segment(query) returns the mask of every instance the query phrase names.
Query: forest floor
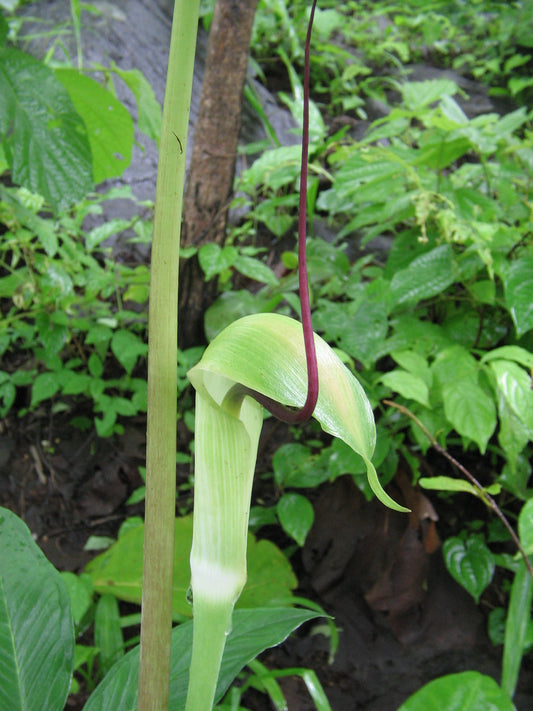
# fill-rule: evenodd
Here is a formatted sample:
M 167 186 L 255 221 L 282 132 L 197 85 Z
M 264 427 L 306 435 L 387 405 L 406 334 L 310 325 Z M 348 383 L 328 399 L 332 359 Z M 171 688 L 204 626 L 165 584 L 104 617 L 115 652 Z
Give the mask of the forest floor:
M 406 475 L 398 474 L 395 493 L 414 504 L 415 516 L 403 517 L 365 499 L 348 476 L 316 489 L 314 501 L 316 520 L 304 548 L 290 559 L 300 582 L 297 594 L 318 602 L 334 619 L 340 631 L 340 645 L 333 661 L 329 661 L 329 639 L 308 625 L 279 647 L 265 653 L 261 661 L 274 668 L 307 667 L 315 670 L 335 711 L 395 711 L 407 697 L 431 679 L 444 674 L 474 669 L 499 679 L 502 649 L 493 647 L 486 633 L 486 618 L 492 606 L 500 605 L 495 586 L 489 589 L 480 606 L 451 578 L 444 566 L 438 542 L 448 533 L 443 529 L 450 511 L 437 509 L 411 489 Z M 0 424 L 0 504 L 21 516 L 50 561 L 60 570 L 79 572 L 95 553 L 83 549 L 89 536 L 115 536 L 123 520 L 142 511 L 142 504 L 125 506 L 129 495 L 142 483 L 138 468 L 144 464 L 145 419 L 129 420 L 123 435 L 104 440 L 70 426 L 74 411 L 53 416 L 44 405 L 22 419 L 12 415 Z M 153 50 L 155 36 L 160 47 L 167 46 L 170 25 L 167 12 L 159 6 L 149 19 L 128 22 L 128 28 L 141 27 L 144 34 L 121 44 L 116 33 L 108 36 L 109 55 L 120 66 L 125 54 L 146 73 L 161 101 L 165 62 Z M 301 680 L 290 677 L 280 680 L 290 711 L 310 711 L 315 708 Z M 518 711 L 530 711 L 533 707 L 533 668 L 524 664 L 515 701 Z M 153 154 L 145 153 L 135 175 L 129 172 L 125 180 L 146 187 L 155 176 Z M 268 471 L 273 447 L 282 444 L 286 431 L 282 428 L 266 434 L 258 470 Z M 242 703 L 254 711 L 271 709 L 268 698 L 251 689 Z M 152 3 L 147 0 L 126 0 L 124 10 L 129 18 L 138 18 Z M 97 35 L 84 47 L 89 61 L 100 61 Z M 477 517 L 488 516 L 481 504 L 465 502 L 464 506 L 474 506 Z M 82 695 L 67 706 L 75 711 L 82 708 Z M 457 510 L 453 516 L 473 519 L 474 513 Z M 49 14 L 62 3 L 45 3 Z M 428 459 L 428 466 L 440 467 L 439 461 Z M 189 473 L 185 468 L 179 473 L 185 482 Z
M 315 522 L 303 549 L 290 559 L 300 582 L 296 593 L 322 605 L 335 621 L 340 633 L 340 645 L 333 661 L 329 663 L 329 638 L 309 624 L 279 647 L 266 652 L 261 659 L 270 668 L 310 668 L 316 671 L 334 711 L 395 711 L 409 695 L 436 676 L 473 669 L 499 678 L 502 649 L 494 648 L 486 634 L 486 615 L 498 602 L 495 584 L 484 594 L 481 607 L 447 574 L 440 552 L 439 540 L 450 512 L 433 508 L 423 496 L 417 497 L 400 471 L 392 494 L 409 500 L 416 514 L 408 518 L 390 511 L 375 502 L 367 502 L 347 475 L 320 487 L 314 495 Z M 21 420 L 9 418 L 3 422 L 0 443 L 0 504 L 21 515 L 49 560 L 59 569 L 77 572 L 96 554 L 83 549 L 89 536 L 115 536 L 126 517 L 142 513 L 142 504 L 126 506 L 127 497 L 142 483 L 137 468 L 144 463 L 145 421 L 130 422 L 122 436 L 102 440 L 69 426 L 73 412 L 53 417 L 44 408 Z M 315 708 L 300 678 L 289 676 L 280 681 L 291 711 L 310 711 Z M 533 669 L 524 665 L 515 701 L 518 711 L 533 709 Z M 265 428 L 258 469 L 268 470 L 272 448 L 280 445 L 286 435 L 283 426 L 272 432 Z M 268 698 L 251 689 L 242 702 L 255 711 L 271 709 Z M 83 693 L 69 702 L 68 709 L 82 711 Z M 481 505 L 477 511 L 455 511 L 455 516 L 484 516 Z M 185 468 L 178 476 L 185 483 L 188 473 Z M 439 466 L 429 459 L 428 466 Z

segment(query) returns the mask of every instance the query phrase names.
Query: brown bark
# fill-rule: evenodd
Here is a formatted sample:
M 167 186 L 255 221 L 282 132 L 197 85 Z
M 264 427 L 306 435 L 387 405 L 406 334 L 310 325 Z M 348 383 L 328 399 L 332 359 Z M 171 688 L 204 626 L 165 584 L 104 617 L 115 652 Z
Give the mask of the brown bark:
M 182 236 L 182 246 L 199 246 L 211 240 L 222 245 L 225 237 L 228 207 L 233 185 L 236 155 L 241 119 L 243 89 L 246 76 L 250 40 L 257 0 L 217 0 L 209 37 L 198 119 L 195 129 L 191 165 L 184 201 Z M 187 347 L 204 341 L 203 314 L 216 295 L 216 278 L 206 284 L 197 260 L 195 256 L 183 262 L 180 274 L 180 310 L 179 319 L 180 347 Z

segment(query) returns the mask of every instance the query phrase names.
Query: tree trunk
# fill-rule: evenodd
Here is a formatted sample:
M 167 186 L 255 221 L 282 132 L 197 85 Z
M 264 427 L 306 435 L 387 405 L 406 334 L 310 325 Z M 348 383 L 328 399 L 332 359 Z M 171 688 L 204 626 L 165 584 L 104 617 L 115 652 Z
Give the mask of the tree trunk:
M 195 129 L 191 165 L 184 201 L 182 236 L 182 246 L 197 246 L 213 241 L 222 245 L 225 237 L 228 207 L 233 185 L 237 145 L 240 131 L 243 89 L 246 76 L 250 40 L 257 0 L 217 0 L 210 32 L 202 88 L 198 120 Z M 183 262 L 180 272 L 179 323 L 181 349 L 204 342 L 203 317 L 205 310 L 216 296 L 216 277 L 206 284 L 196 256 Z

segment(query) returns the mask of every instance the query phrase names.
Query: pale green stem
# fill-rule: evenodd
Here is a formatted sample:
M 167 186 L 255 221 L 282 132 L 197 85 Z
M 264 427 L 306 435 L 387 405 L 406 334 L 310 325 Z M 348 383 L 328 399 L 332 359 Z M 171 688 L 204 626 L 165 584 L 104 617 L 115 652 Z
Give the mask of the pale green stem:
M 145 529 L 138 711 L 164 711 L 168 710 L 174 548 L 176 447 L 177 335 L 179 247 L 189 113 L 200 0 L 176 0 L 174 11 L 160 143 L 152 250 L 149 319 L 147 463 Z
M 262 406 L 246 397 L 239 404 L 234 403 L 234 415 L 223 410 L 208 396 L 197 392 L 195 423 L 195 489 L 193 542 L 191 554 L 191 581 L 194 620 L 192 657 L 186 711 L 211 711 L 226 638 L 230 631 L 233 607 L 246 581 L 246 553 L 250 500 L 259 436 L 262 424 Z M 225 388 L 228 380 L 214 375 L 212 382 Z

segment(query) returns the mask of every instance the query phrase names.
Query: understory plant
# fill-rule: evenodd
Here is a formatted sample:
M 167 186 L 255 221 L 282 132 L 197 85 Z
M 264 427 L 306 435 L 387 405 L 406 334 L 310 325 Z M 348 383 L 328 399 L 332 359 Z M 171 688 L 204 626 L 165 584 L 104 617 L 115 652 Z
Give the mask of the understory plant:
M 397 507 L 381 487 L 393 477 L 401 457 L 412 473 L 412 482 L 442 498 L 476 496 L 491 512 L 485 521 L 451 522 L 458 530 L 443 544 L 444 559 L 451 574 L 479 602 L 499 566 L 510 585 L 488 619 L 491 639 L 504 647 L 501 685 L 473 671 L 435 680 L 403 704 L 400 711 L 497 709 L 511 711 L 521 662 L 532 646 L 531 581 L 525 562 L 509 553 L 509 535 L 493 515 L 492 496 L 517 524 L 522 552 L 532 556 L 530 465 L 532 339 L 531 118 L 526 109 L 468 118 L 461 107 L 462 93 L 452 81 L 406 82 L 372 77 L 367 64 L 344 49 L 330 55 L 326 50 L 335 32 L 362 45 L 377 63 L 413 59 L 426 50 L 405 38 L 430 40 L 435 28 L 414 2 L 390 10 L 389 37 L 380 43 L 370 6 L 357 4 L 366 21 L 358 27 L 353 6 L 322 6 L 314 33 L 320 44 L 309 68 L 332 114 L 350 110 L 363 119 L 368 97 L 390 101 L 389 111 L 357 138 L 345 129 L 327 134 L 323 105 L 311 104 L 309 189 L 298 146 L 267 150 L 236 182 L 251 210 L 226 246 L 204 245 L 197 254 L 207 279 L 217 277 L 224 293 L 206 315 L 206 331 L 212 343 L 188 375 L 196 390 L 194 534 L 188 515 L 175 520 L 176 394 L 186 388 L 184 364 L 197 362 L 201 350 L 182 355 L 176 348 L 179 229 L 191 75 L 199 2 L 176 1 L 157 193 L 150 305 L 149 428 L 145 524 L 131 519 L 120 531 L 117 544 L 91 564 L 80 578 L 59 576 L 38 551 L 27 528 L 8 511 L 0 510 L 0 650 L 6 671 L 0 681 L 0 708 L 63 710 L 73 668 L 92 685 L 103 674 L 84 711 L 184 709 L 199 711 L 219 702 L 244 664 L 276 698 L 275 678 L 253 658 L 318 613 L 295 608 L 289 593 L 275 606 L 247 610 L 246 588 L 234 610 L 248 573 L 254 583 L 253 555 L 265 567 L 287 561 L 273 546 L 259 559 L 257 541 L 248 531 L 250 492 L 264 405 L 290 423 L 313 414 L 322 429 L 292 430 L 295 440 L 280 446 L 272 462 L 276 506 L 255 506 L 254 529 L 277 520 L 300 547 L 314 520 L 309 488 L 350 473 L 365 495 Z M 117 265 L 100 243 L 112 234 L 132 227 L 144 236 L 147 222 L 119 222 L 83 235 L 82 219 L 99 208 L 101 198 L 77 196 L 77 208 L 53 212 L 25 187 L 2 186 L 0 205 L 8 236 L 2 241 L 0 296 L 8 306 L 0 335 L 2 414 L 34 408 L 53 398 L 55 412 L 85 397 L 92 403 L 88 420 L 102 437 L 120 431 L 120 419 L 146 409 L 146 385 L 142 374 L 148 270 Z M 271 0 L 255 31 L 266 38 L 275 16 L 284 28 L 280 56 L 295 96 L 283 99 L 298 123 L 307 82 L 298 78 L 306 7 Z M 306 251 L 283 251 L 276 273 L 260 260 L 261 247 L 238 241 L 261 228 L 282 239 L 295 221 L 299 204 L 300 247 L 305 244 L 305 213 L 312 233 L 321 220 L 337 237 L 309 239 Z M 479 488 L 451 476 L 422 476 L 427 450 L 434 443 L 484 465 Z M 141 647 L 126 653 L 117 598 L 138 603 L 143 535 L 145 550 Z M 170 627 L 190 615 L 185 598 L 187 564 L 181 560 L 179 588 L 171 570 L 192 538 L 190 591 L 195 621 Z M 465 39 L 445 18 L 444 3 L 434 4 L 447 44 Z M 31 370 L 20 371 L 9 361 L 19 344 L 32 353 Z M 300 311 L 297 288 L 304 303 L 308 294 L 318 335 L 312 335 L 308 307 L 302 303 L 303 327 L 287 314 Z M 253 292 L 231 289 L 235 272 L 263 285 Z M 96 647 L 75 646 L 75 637 L 93 621 Z M 329 709 L 309 671 L 296 670 L 316 692 L 315 706 Z M 15 137 L 10 136 L 3 165 L 15 170 Z M 35 63 L 7 50 L 9 75 L 16 76 L 17 62 Z M 242 693 L 236 689 L 224 702 L 224 709 L 237 708 Z M 54 71 L 73 96 L 73 75 Z M 306 255 L 310 266 L 309 290 L 302 268 Z M 117 586 L 116 569 L 130 573 Z M 497 71 L 509 60 L 506 44 Z M 467 7 L 454 10 L 475 20 Z M 469 60 L 481 71 L 482 62 L 473 55 Z M 32 385 L 28 403 L 20 396 Z

